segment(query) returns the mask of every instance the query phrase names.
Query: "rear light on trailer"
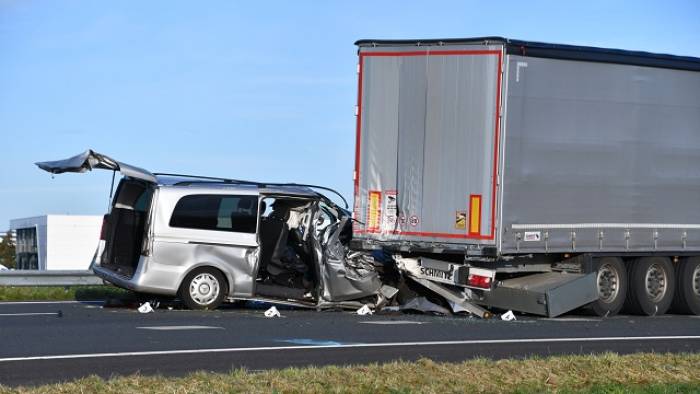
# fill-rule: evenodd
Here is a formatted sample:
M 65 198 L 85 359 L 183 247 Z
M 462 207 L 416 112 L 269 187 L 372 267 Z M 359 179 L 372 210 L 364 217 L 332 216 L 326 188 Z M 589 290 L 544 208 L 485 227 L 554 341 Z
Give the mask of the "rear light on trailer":
M 492 281 L 492 278 L 488 276 L 477 275 L 475 274 L 470 274 L 468 277 L 468 286 L 475 287 L 485 289 L 490 289 Z

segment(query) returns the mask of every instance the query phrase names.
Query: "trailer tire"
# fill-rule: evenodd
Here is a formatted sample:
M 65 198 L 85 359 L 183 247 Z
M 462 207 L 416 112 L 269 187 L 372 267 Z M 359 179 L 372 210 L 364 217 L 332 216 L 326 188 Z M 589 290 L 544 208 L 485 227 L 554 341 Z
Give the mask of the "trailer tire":
M 588 305 L 588 307 L 594 314 L 604 317 L 617 315 L 624 305 L 628 287 L 628 279 L 627 270 L 623 261 L 617 257 L 604 257 L 594 260 L 593 271 L 597 273 L 596 282 L 599 296 L 598 300 Z
M 209 267 L 196 268 L 186 276 L 181 285 L 178 293 L 182 301 L 189 309 L 198 310 L 210 310 L 215 309 L 222 303 L 228 292 L 228 286 L 226 280 L 221 272 L 217 269 Z
M 684 257 L 676 266 L 675 274 L 676 273 L 677 286 L 672 306 L 672 310 L 678 313 L 700 315 L 700 257 L 695 256 L 691 257 Z
M 669 257 L 642 257 L 628 262 L 628 274 L 630 285 L 627 299 L 626 308 L 630 313 L 651 316 L 662 315 L 666 313 L 670 307 L 674 297 L 676 281 L 676 274 Z

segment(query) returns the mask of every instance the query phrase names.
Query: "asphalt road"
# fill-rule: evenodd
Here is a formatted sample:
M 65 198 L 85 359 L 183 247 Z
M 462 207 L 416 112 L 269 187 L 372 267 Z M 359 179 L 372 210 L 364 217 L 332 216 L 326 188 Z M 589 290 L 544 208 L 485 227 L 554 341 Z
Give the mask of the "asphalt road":
M 396 313 L 361 316 L 345 311 L 320 312 L 303 310 L 281 310 L 282 318 L 264 318 L 264 309 L 232 308 L 204 312 L 158 309 L 153 313 L 141 314 L 132 308 L 107 308 L 98 303 L 0 303 L 0 383 L 6 385 L 31 385 L 68 380 L 93 374 L 107 377 L 138 372 L 144 374 L 181 375 L 198 370 L 225 372 L 240 367 L 256 370 L 292 366 L 363 363 L 396 360 L 413 360 L 423 357 L 441 361 L 458 361 L 479 356 L 492 358 L 523 357 L 532 355 L 581 354 L 609 351 L 628 353 L 643 351 L 666 352 L 700 352 L 700 317 L 663 315 L 656 317 L 622 316 L 605 319 L 586 316 L 570 316 L 554 319 L 547 319 L 519 316 L 517 321 L 485 320 L 456 316 L 447 317 Z

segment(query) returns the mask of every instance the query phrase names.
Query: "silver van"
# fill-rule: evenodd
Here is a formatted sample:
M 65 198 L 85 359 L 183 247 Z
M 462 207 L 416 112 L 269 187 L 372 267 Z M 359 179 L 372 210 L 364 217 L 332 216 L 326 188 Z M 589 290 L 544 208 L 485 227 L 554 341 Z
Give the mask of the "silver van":
M 104 217 L 100 243 L 92 268 L 95 274 L 116 286 L 142 293 L 179 297 L 191 309 L 214 309 L 223 302 L 238 299 L 264 299 L 315 307 L 373 305 L 377 306 L 396 293 L 396 289 L 382 284 L 382 266 L 366 252 L 353 252 L 347 247 L 352 235 L 351 214 L 311 187 L 293 184 L 267 184 L 227 179 L 170 174 L 156 174 L 112 159 L 107 156 L 90 150 L 65 160 L 35 163 L 42 169 L 54 174 L 102 169 L 113 171 L 112 188 L 116 171 L 123 175 L 116 188 L 109 212 Z

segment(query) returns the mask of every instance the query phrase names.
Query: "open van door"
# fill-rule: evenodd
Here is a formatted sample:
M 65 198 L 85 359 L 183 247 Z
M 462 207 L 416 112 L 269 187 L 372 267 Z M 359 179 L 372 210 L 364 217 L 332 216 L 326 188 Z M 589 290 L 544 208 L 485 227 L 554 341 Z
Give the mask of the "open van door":
M 97 153 L 92 150 L 88 150 L 80 154 L 63 160 L 40 162 L 34 163 L 40 168 L 48 172 L 55 174 L 70 172 L 82 173 L 96 168 L 115 171 L 119 171 L 122 175 L 143 180 L 152 183 L 157 183 L 156 177 L 150 172 L 146 170 L 117 161 L 105 155 Z

